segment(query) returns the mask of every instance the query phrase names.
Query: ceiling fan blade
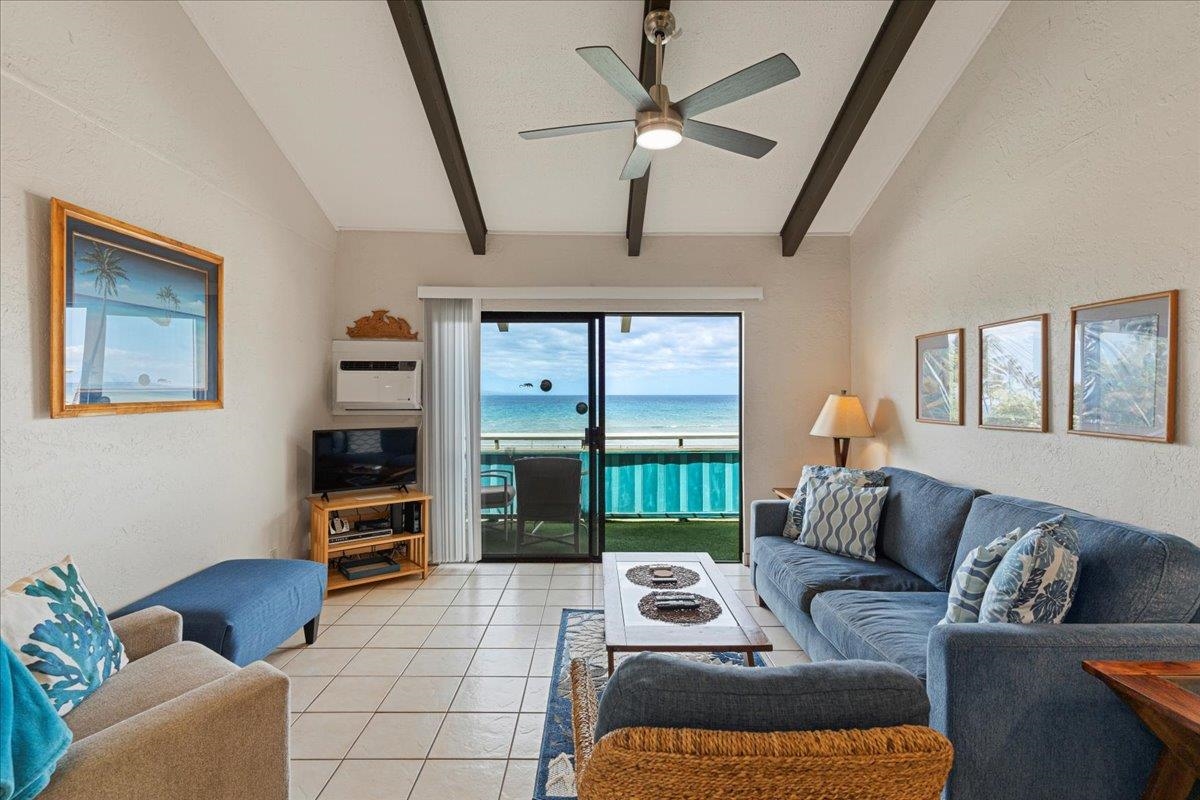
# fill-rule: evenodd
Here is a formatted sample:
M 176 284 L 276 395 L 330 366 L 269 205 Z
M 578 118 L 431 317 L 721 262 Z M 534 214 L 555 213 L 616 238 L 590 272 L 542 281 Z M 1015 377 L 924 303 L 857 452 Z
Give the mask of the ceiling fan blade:
M 652 154 L 651 150 L 636 145 L 627 160 L 621 175 L 621 180 L 633 180 L 644 176 L 650 165 Z
M 775 141 L 738 130 L 701 122 L 697 120 L 689 119 L 684 123 L 683 136 L 725 150 L 757 159 L 765 155 L 776 145 Z
M 611 121 L 563 126 L 542 129 L 528 130 L 519 132 L 519 136 L 525 139 L 539 139 L 625 128 L 632 128 L 636 125 L 634 120 Z
M 786 54 L 780 53 L 731 75 L 678 101 L 673 106 L 685 119 L 758 93 L 799 76 L 800 72 L 792 60 Z
M 576 51 L 588 64 L 616 90 L 629 100 L 638 111 L 652 110 L 658 107 L 643 85 L 629 68 L 610 47 L 604 46 L 579 47 Z

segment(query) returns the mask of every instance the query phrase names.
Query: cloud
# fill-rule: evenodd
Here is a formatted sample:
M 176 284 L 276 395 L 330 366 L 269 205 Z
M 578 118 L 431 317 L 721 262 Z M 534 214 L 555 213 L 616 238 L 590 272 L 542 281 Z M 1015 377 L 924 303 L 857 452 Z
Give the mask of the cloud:
M 619 317 L 613 316 L 606 320 L 606 375 L 611 393 L 728 393 L 737 392 L 739 360 L 738 320 L 734 317 L 633 317 L 630 333 L 620 333 Z M 510 324 L 508 333 L 499 332 L 494 324 L 484 324 L 482 338 L 483 388 L 488 391 L 513 392 L 521 384 L 549 377 L 563 390 L 579 394 L 587 389 L 587 326 L 581 323 Z

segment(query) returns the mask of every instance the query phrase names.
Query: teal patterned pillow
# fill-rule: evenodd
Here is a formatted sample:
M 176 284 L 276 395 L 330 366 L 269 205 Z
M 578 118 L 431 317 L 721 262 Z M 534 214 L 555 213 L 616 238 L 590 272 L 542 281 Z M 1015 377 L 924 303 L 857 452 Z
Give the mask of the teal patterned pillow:
M 979 622 L 1042 623 L 1060 623 L 1071 605 L 1078 582 L 1079 556 L 1078 533 L 1070 521 L 1060 515 L 1034 527 L 1014 545 L 1002 559 L 986 589 L 979 614 Z
M 1023 535 L 1020 527 L 970 551 L 956 572 L 950 588 L 946 614 L 939 624 L 943 624 L 978 621 L 982 601 L 987 587 L 993 575 L 1003 558 Z
M 843 485 L 856 486 L 885 486 L 887 481 L 886 474 L 878 470 L 865 470 L 825 465 L 806 465 L 803 470 L 794 495 L 789 501 L 788 513 L 782 535 L 787 538 L 797 541 L 803 524 L 806 501 L 812 484 L 829 481 Z
M 872 562 L 875 560 L 875 546 L 877 527 L 888 491 L 888 487 L 863 487 L 843 485 L 830 481 L 811 484 L 801 534 L 797 543 L 827 552 Z
M 107 617 L 88 591 L 69 555 L 59 563 L 16 582 L 3 591 L 3 618 L 0 624 L 0 634 L 45 691 L 58 714 L 64 715 L 81 702 L 129 661 Z

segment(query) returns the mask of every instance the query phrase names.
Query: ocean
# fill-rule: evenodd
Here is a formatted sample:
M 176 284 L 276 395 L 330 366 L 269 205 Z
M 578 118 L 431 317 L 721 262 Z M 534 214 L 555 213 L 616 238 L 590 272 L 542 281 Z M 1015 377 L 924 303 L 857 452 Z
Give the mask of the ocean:
M 663 433 L 670 437 L 685 433 L 725 433 L 736 436 L 738 429 L 738 399 L 736 395 L 609 395 L 606 399 L 606 428 L 609 435 L 624 433 Z M 490 433 L 541 433 L 576 432 L 586 426 L 586 416 L 577 413 L 576 406 L 588 398 L 582 396 L 527 393 L 516 395 L 483 394 L 481 398 L 481 428 L 485 436 Z

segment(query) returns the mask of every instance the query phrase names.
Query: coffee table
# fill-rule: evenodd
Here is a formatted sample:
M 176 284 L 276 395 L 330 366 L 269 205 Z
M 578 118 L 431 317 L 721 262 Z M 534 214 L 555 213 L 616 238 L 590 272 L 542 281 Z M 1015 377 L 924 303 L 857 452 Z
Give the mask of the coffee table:
M 649 651 L 662 652 L 713 652 L 736 651 L 745 655 L 747 665 L 753 665 L 755 652 L 772 651 L 772 644 L 741 601 L 726 577 L 707 553 L 620 552 L 603 554 L 603 565 L 605 608 L 605 633 L 609 675 L 613 673 L 615 652 Z M 645 618 L 638 610 L 638 600 L 656 589 L 635 584 L 626 577 L 628 569 L 643 565 L 667 565 L 685 567 L 700 575 L 699 583 L 680 589 L 707 597 L 719 605 L 722 612 L 714 619 L 705 623 L 685 625 Z

